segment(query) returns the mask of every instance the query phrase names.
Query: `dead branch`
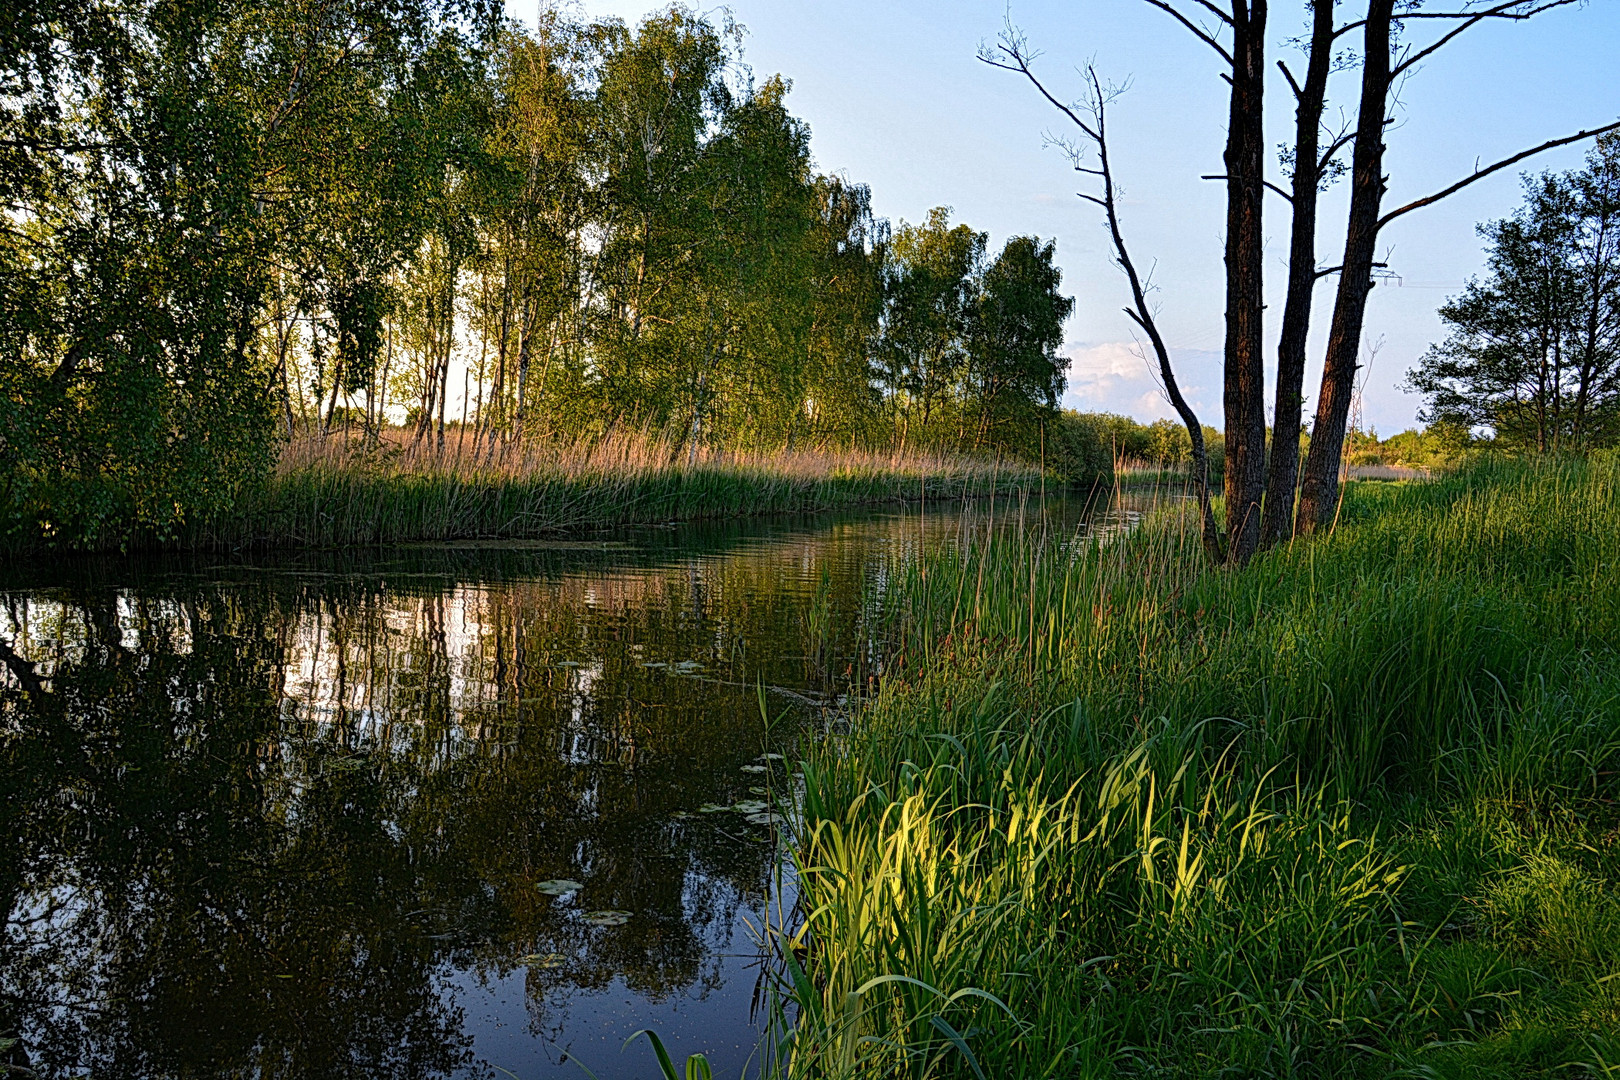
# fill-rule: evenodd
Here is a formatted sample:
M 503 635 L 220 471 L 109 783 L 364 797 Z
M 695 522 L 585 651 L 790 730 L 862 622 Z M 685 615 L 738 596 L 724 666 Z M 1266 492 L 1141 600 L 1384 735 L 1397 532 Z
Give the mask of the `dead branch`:
M 1396 218 L 1414 210 L 1433 204 L 1482 179 L 1528 158 L 1551 149 L 1592 138 L 1620 129 L 1620 121 L 1599 127 L 1583 130 L 1572 135 L 1550 140 L 1532 148 L 1498 161 L 1431 195 L 1415 200 L 1389 212 L 1379 219 L 1377 225 L 1380 229 Z

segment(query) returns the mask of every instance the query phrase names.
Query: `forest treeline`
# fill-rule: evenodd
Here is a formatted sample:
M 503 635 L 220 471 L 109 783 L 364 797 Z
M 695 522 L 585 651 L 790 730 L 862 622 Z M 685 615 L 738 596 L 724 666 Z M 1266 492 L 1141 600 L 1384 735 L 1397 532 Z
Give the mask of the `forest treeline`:
M 850 444 L 1036 455 L 1062 386 L 1061 326 L 1069 312 L 1050 240 L 1016 236 L 999 248 L 942 209 L 896 228 L 874 214 L 867 186 L 814 168 L 806 125 L 788 110 L 785 78 L 756 79 L 740 58 L 740 27 L 674 6 L 634 26 L 545 11 L 534 29 L 511 23 L 483 0 L 72 3 L 26 0 L 0 47 L 0 191 L 7 205 L 0 255 L 0 482 L 5 528 L 94 544 L 132 528 L 163 533 L 228 508 L 273 462 L 279 437 L 406 423 L 416 441 L 443 441 L 448 424 L 472 429 L 484 453 L 524 439 L 595 438 L 631 426 L 680 449 Z

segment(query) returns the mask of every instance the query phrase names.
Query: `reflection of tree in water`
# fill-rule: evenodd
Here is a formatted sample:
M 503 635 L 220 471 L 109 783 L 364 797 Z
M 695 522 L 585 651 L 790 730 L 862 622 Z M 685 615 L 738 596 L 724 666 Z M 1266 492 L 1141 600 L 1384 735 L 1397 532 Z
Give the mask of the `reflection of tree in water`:
M 0 830 L 7 847 L 0 898 L 8 910 L 0 990 L 35 1066 L 49 1074 L 83 1069 L 100 1078 L 255 1072 L 268 1077 L 417 1076 L 448 1072 L 468 1061 L 458 1013 L 428 988 L 434 952 L 426 930 L 402 918 L 413 870 L 406 852 L 384 825 L 399 792 L 378 770 L 353 765 L 339 744 L 282 726 L 273 689 L 281 653 L 262 600 L 216 596 L 190 596 L 170 606 L 135 601 L 124 614 L 139 632 L 139 648 L 126 647 L 116 596 L 65 598 L 57 647 L 36 666 L 8 655 L 11 678 L 0 696 L 5 735 Z
M 446 979 L 457 971 L 487 984 L 522 969 L 534 1031 L 554 1033 L 572 998 L 621 981 L 644 1000 L 703 993 L 722 981 L 722 953 L 749 952 L 753 942 L 731 940 L 740 912 L 763 908 L 775 853 L 764 832 L 732 815 L 690 814 L 701 805 L 756 798 L 768 775 L 743 771 L 765 747 L 757 687 L 819 697 L 860 678 L 875 654 L 863 637 L 887 553 L 915 551 L 923 532 L 910 521 L 840 525 L 813 537 L 789 534 L 714 557 L 637 560 L 421 554 L 353 567 L 321 563 L 254 569 L 172 567 L 131 590 L 86 585 L 13 597 L 0 628 L 0 901 L 8 915 L 0 956 L 0 1029 L 20 1030 L 31 1068 L 106 1076 L 418 1077 L 478 1069 Z M 624 926 L 591 927 L 579 917 L 593 908 L 632 912 Z M 575 895 L 548 897 L 536 883 L 565 877 L 585 883 Z
M 396 585 L 381 577 L 253 575 L 243 585 L 166 579 L 135 591 L 78 590 L 13 602 L 4 659 L 0 898 L 9 914 L 0 965 L 6 1027 L 22 1030 L 31 1067 L 115 1077 L 252 1073 L 275 1077 L 440 1075 L 473 1065 L 459 1010 L 438 988 L 447 969 L 500 978 L 531 956 L 562 955 L 558 964 L 527 966 L 534 1026 L 549 1030 L 570 996 L 620 980 L 649 1000 L 719 984 L 718 951 L 747 951 L 730 937 L 740 908 L 762 906 L 774 854 L 763 833 L 735 820 L 677 816 L 707 801 L 736 802 L 765 778 L 740 770 L 765 748 L 753 682 L 806 687 L 796 564 L 817 561 L 815 545 L 793 543 L 759 557 L 480 586 Z M 847 637 L 862 602 L 859 573 L 841 576 Z M 590 927 L 578 917 L 589 908 L 632 911 L 622 927 Z M 581 893 L 553 899 L 534 883 L 563 876 L 586 882 Z

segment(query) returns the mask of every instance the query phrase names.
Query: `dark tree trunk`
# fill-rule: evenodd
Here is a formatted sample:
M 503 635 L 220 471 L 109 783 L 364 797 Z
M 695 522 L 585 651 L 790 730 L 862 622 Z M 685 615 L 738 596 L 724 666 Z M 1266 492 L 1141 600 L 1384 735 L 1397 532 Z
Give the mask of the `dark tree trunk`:
M 1322 384 L 1303 479 L 1296 529 L 1308 534 L 1332 521 L 1339 493 L 1339 468 L 1358 367 L 1359 348 L 1368 297 L 1373 286 L 1372 273 L 1384 191 L 1383 160 L 1388 91 L 1391 83 L 1391 22 L 1394 0 L 1370 0 L 1364 28 L 1363 75 L 1353 161 L 1351 197 L 1344 255 L 1325 358 Z
M 1263 514 L 1262 544 L 1269 545 L 1287 538 L 1292 533 L 1295 495 L 1299 470 L 1299 450 L 1305 362 L 1314 288 L 1317 277 L 1315 239 L 1321 178 L 1326 164 L 1320 153 L 1320 129 L 1334 41 L 1334 5 L 1332 0 L 1312 0 L 1313 25 L 1305 82 L 1295 88 L 1297 104 L 1291 201 L 1292 215 L 1288 286 L 1278 346 L 1278 368 L 1273 427 Z
M 1262 112 L 1265 67 L 1266 0 L 1233 0 L 1234 38 L 1228 138 L 1225 154 L 1228 199 L 1225 261 L 1227 288 L 1224 397 L 1226 454 L 1225 474 L 1228 556 L 1233 563 L 1244 563 L 1258 547 L 1265 476 L 1265 424 L 1263 354 L 1263 208 L 1265 143 Z

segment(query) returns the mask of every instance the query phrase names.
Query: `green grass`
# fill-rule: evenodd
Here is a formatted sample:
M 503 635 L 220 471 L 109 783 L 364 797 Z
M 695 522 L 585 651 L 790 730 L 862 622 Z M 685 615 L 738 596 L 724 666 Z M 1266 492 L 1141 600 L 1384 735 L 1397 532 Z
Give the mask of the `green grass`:
M 1433 484 L 1352 484 L 1334 535 L 1271 552 L 1238 573 L 1204 568 L 1191 521 L 1166 513 L 1125 541 L 1084 546 L 995 534 L 918 565 L 887 596 L 896 654 L 879 695 L 805 763 L 800 922 L 783 934 L 786 997 L 798 1019 L 782 1073 L 797 1076 L 1275 1076 L 1590 1077 L 1620 1075 L 1620 463 L 1485 464 Z

